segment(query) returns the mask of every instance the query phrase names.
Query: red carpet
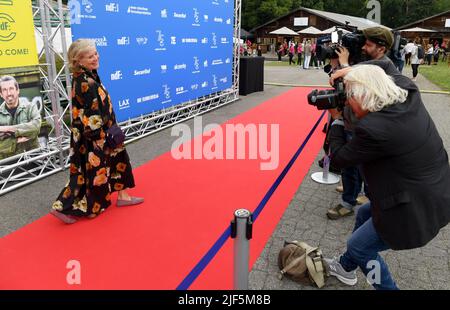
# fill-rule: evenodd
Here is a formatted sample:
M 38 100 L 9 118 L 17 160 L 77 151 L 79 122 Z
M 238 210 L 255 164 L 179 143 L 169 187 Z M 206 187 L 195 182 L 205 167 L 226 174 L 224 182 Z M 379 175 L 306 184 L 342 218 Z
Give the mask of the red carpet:
M 147 199 L 144 205 L 125 208 L 112 207 L 95 220 L 84 220 L 68 227 L 49 215 L 0 240 L 0 289 L 175 289 L 203 257 L 229 225 L 235 209 L 245 208 L 254 211 L 266 193 L 307 136 L 322 113 L 306 104 L 306 96 L 310 89 L 294 89 L 230 120 L 227 124 L 280 124 L 280 157 L 278 169 L 271 171 L 261 171 L 260 164 L 266 160 L 176 160 L 168 153 L 134 170 L 137 187 L 131 192 Z M 321 132 L 324 119 L 300 156 L 264 209 L 254 226 L 254 237 L 251 244 L 251 264 L 255 262 L 322 146 L 324 136 Z M 195 289 L 232 289 L 232 241 L 229 240 L 190 288 Z M 69 285 L 65 279 L 69 271 L 65 265 L 72 260 L 80 261 L 81 285 Z M 205 142 L 209 136 L 203 136 Z

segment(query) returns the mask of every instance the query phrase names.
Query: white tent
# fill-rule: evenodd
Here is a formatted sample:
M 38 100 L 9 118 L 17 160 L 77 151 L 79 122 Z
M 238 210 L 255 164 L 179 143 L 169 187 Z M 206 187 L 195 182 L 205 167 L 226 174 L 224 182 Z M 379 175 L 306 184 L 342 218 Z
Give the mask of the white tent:
M 322 31 L 316 28 L 311 26 L 312 27 L 309 27 L 305 29 L 298 32 L 298 34 L 305 34 L 314 35 L 318 35 L 322 34 Z
M 280 35 L 293 36 L 298 36 L 298 34 L 294 31 L 286 27 L 283 27 L 274 31 L 270 32 L 270 34 Z
M 400 30 L 400 32 L 435 32 L 437 31 L 422 28 L 418 27 L 413 28 Z
M 332 27 L 330 28 L 325 30 L 320 33 L 322 34 L 330 34 L 336 30 L 336 27 Z M 338 30 L 342 31 L 344 34 L 347 33 L 351 32 L 345 29 L 339 28 Z

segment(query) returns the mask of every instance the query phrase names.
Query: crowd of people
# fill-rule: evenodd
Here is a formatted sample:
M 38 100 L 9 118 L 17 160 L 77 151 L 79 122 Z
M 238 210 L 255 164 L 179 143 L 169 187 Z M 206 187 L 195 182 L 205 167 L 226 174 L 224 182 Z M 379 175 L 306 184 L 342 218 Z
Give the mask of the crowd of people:
M 301 42 L 296 42 L 284 40 L 284 43 L 279 43 L 276 50 L 278 58 L 278 61 L 282 61 L 282 56 L 289 56 L 289 65 L 297 65 L 306 70 L 312 68 L 319 69 L 323 67 L 323 63 L 317 56 L 317 39 L 305 39 Z
M 413 81 L 417 81 L 420 65 L 436 65 L 440 62 L 447 62 L 450 68 L 450 41 L 429 40 L 427 44 L 422 38 L 418 37 L 413 40 L 410 40 L 405 46 L 401 46 L 396 55 L 391 56 L 397 69 L 402 73 L 405 66 L 411 67 L 413 75 Z M 304 38 L 301 42 L 295 42 L 286 40 L 282 43 L 278 43 L 276 50 L 278 61 L 282 61 L 285 56 L 289 57 L 289 65 L 297 65 L 306 70 L 312 68 L 319 69 L 323 67 L 323 62 L 321 62 L 317 54 L 317 40 L 313 38 L 309 39 Z
M 240 44 L 239 51 L 241 57 L 244 56 L 262 56 L 262 50 L 261 45 L 257 45 L 255 46 L 250 40 L 246 40 L 244 43 Z
M 447 62 L 450 67 L 450 41 L 444 41 L 440 44 L 438 40 L 431 40 L 428 44 L 424 43 L 423 38 L 418 37 L 414 40 L 410 40 L 405 46 L 400 48 L 394 62 L 394 63 L 401 74 L 405 66 L 411 66 L 413 73 L 413 81 L 417 81 L 418 70 L 420 65 L 436 65 L 440 62 Z

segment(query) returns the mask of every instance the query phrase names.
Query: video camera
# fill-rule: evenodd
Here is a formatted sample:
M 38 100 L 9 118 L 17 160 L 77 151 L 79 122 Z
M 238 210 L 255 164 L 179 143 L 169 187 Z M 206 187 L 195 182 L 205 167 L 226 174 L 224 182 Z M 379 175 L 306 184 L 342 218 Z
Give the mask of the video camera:
M 328 35 L 318 38 L 316 50 L 318 58 L 322 61 L 326 59 L 335 59 L 340 58 L 336 52 L 339 47 L 343 47 L 347 48 L 350 54 L 349 57 L 349 63 L 353 65 L 366 60 L 362 52 L 362 48 L 366 42 L 366 38 L 362 32 L 355 30 L 344 34 L 344 30 L 336 27 L 337 30 Z M 308 103 L 314 106 L 319 110 L 337 109 L 343 111 L 347 98 L 343 79 L 337 79 L 334 83 L 333 90 L 313 90 L 308 96 Z M 329 65 L 324 68 L 326 73 L 330 74 L 331 69 L 331 65 Z
M 351 65 L 356 64 L 365 60 L 362 51 L 362 47 L 364 46 L 366 39 L 364 35 L 361 31 L 357 31 L 349 32 L 347 30 L 336 28 L 336 31 L 332 32 L 332 33 L 317 39 L 317 43 L 316 52 L 317 56 L 320 61 L 324 61 L 326 59 L 336 59 L 339 57 L 336 52 L 339 47 L 343 47 L 347 48 L 350 54 L 349 61 Z M 344 33 L 345 30 L 348 33 Z
M 341 111 L 343 110 L 347 99 L 344 82 L 342 78 L 336 79 L 333 86 L 334 90 L 315 90 L 311 92 L 308 96 L 308 104 L 315 106 L 319 110 L 337 109 Z

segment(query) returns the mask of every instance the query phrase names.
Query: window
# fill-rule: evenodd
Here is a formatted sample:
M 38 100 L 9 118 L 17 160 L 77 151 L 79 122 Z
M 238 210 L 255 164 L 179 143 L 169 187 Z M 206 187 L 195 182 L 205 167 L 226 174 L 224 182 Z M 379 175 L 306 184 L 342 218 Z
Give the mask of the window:
M 450 28 L 450 19 L 446 19 L 445 27 L 448 28 Z

